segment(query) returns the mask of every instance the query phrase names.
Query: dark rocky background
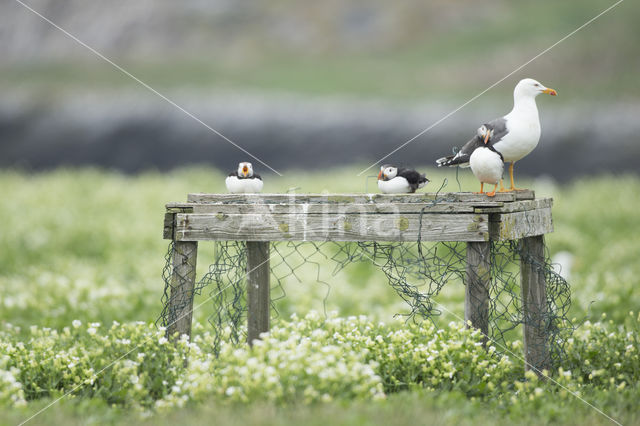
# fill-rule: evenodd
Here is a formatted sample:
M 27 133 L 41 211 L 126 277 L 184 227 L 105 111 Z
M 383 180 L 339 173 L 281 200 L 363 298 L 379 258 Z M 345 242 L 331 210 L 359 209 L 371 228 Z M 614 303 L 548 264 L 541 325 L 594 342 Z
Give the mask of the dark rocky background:
M 520 2 L 417 2 L 299 2 L 171 1 L 101 2 L 33 0 L 31 6 L 276 169 L 324 168 L 351 163 L 370 164 L 429 126 L 606 7 L 606 2 L 589 1 L 570 7 L 546 1 L 531 5 Z M 144 88 L 12 0 L 0 3 L 0 91 L 0 167 L 40 171 L 62 166 L 96 166 L 133 173 L 149 169 L 165 170 L 191 164 L 209 164 L 226 170 L 248 156 L 165 101 Z M 514 83 L 529 75 L 558 90 L 560 97 L 538 97 L 544 135 L 538 148 L 517 166 L 521 174 L 547 175 L 560 180 L 597 172 L 636 171 L 640 150 L 640 90 L 637 83 L 639 30 L 633 16 L 639 16 L 640 7 L 631 3 L 614 10 L 394 154 L 387 161 L 425 166 L 464 143 L 481 123 L 508 112 Z

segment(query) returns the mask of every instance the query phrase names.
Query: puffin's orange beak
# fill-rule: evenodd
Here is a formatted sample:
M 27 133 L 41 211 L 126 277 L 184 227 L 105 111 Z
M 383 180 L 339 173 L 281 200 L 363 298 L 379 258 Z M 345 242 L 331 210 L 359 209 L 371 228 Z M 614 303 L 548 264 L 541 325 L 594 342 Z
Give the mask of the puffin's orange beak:
M 484 140 L 484 144 L 486 145 L 488 141 L 490 136 L 490 132 L 487 132 L 487 133 Z
M 378 175 L 378 180 L 381 180 L 382 178 L 383 173 L 381 170 Z
M 557 94 L 556 90 L 549 88 L 548 88 L 544 90 L 543 91 L 542 93 L 551 95 L 552 96 L 557 96 Z
M 248 174 L 248 167 L 246 166 L 244 166 L 242 170 L 243 175 L 246 177 Z

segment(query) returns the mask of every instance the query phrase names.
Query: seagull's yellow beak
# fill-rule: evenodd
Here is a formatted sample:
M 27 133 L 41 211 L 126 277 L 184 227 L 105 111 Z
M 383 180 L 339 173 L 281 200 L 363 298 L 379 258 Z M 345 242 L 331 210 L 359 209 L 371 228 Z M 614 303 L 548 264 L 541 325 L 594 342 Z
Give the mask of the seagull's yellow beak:
M 542 91 L 542 93 L 551 95 L 552 96 L 557 96 L 557 94 L 556 90 L 550 88 L 546 88 L 546 89 Z
M 242 170 L 243 175 L 246 177 L 248 174 L 248 167 L 246 166 L 244 166 Z

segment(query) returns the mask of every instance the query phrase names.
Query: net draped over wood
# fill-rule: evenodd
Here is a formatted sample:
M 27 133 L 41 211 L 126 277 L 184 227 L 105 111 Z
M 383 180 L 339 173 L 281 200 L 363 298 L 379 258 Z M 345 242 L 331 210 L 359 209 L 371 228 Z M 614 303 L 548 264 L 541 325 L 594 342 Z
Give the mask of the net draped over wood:
M 567 317 L 571 301 L 569 284 L 552 267 L 546 247 L 542 263 L 527 252 L 521 240 L 490 241 L 488 255 L 489 271 L 476 267 L 468 268 L 469 258 L 484 259 L 487 253 L 476 253 L 470 258 L 467 252 L 476 246 L 460 242 L 300 242 L 286 241 L 270 243 L 271 294 L 272 318 L 277 317 L 276 301 L 286 296 L 283 281 L 293 278 L 302 283 L 312 281 L 330 288 L 341 284 L 326 278 L 326 272 L 335 275 L 352 263 L 367 262 L 379 269 L 388 283 L 406 303 L 407 309 L 397 314 L 406 316 L 407 320 L 434 320 L 450 307 L 437 303 L 436 298 L 445 285 L 466 285 L 478 276 L 490 284 L 484 291 L 488 292 L 488 340 L 499 352 L 507 347 L 507 343 L 521 338 L 519 326 L 525 322 L 520 282 L 521 266 L 526 264 L 534 271 L 544 275 L 546 282 L 546 307 L 537 318 L 527 318 L 528 323 L 535 322 L 546 334 L 551 366 L 560 366 L 564 353 L 564 345 L 574 328 Z M 195 295 L 205 294 L 206 302 L 213 304 L 213 313 L 209 318 L 216 340 L 216 352 L 223 338 L 238 344 L 246 340 L 246 278 L 247 272 L 246 245 L 244 241 L 214 241 L 214 256 L 205 274 L 197 279 L 193 292 L 186 294 L 172 294 L 172 275 L 176 267 L 175 242 L 169 244 L 163 276 L 165 285 L 162 301 L 164 307 L 157 323 L 165 328 L 176 321 L 169 309 L 169 300 L 181 311 L 180 307 L 190 306 Z M 471 292 L 466 296 L 486 300 L 484 295 Z M 311 277 L 310 266 L 316 275 Z

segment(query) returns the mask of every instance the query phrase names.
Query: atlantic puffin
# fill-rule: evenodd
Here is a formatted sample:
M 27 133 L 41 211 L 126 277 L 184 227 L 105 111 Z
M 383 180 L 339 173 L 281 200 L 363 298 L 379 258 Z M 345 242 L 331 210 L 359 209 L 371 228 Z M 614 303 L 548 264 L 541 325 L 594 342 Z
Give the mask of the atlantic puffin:
M 510 162 L 509 170 L 511 186 L 508 190 L 504 189 L 501 179 L 501 192 L 519 190 L 515 186 L 513 173 L 514 163 L 529 154 L 537 145 L 540 139 L 541 129 L 538 111 L 535 99 L 539 94 L 548 94 L 555 97 L 558 93 L 553 89 L 546 87 L 534 79 L 528 78 L 521 80 L 514 88 L 514 107 L 507 115 L 487 123 L 493 131 L 491 138 L 495 150 L 501 153 L 505 162 Z M 459 152 L 452 156 L 443 157 L 435 161 L 438 167 L 447 166 L 454 166 L 469 167 L 469 159 L 477 146 L 477 141 L 475 137 L 465 144 Z
M 413 193 L 418 189 L 424 187 L 429 181 L 424 175 L 412 169 L 400 168 L 390 165 L 382 165 L 378 177 L 378 186 L 381 192 L 386 194 L 409 193 Z
M 478 129 L 478 136 L 475 141 L 481 141 L 481 145 L 475 148 L 469 158 L 469 164 L 474 175 L 479 180 L 481 185 L 479 194 L 484 194 L 484 183 L 495 184 L 493 191 L 485 193 L 488 197 L 494 197 L 499 183 L 502 178 L 504 167 L 504 158 L 502 154 L 495 149 L 492 139 L 494 131 L 489 124 L 485 124 Z
M 230 193 L 261 193 L 263 186 L 263 182 L 261 177 L 253 172 L 252 164 L 248 162 L 239 163 L 237 171 L 230 173 L 225 180 L 225 182 L 227 189 Z

